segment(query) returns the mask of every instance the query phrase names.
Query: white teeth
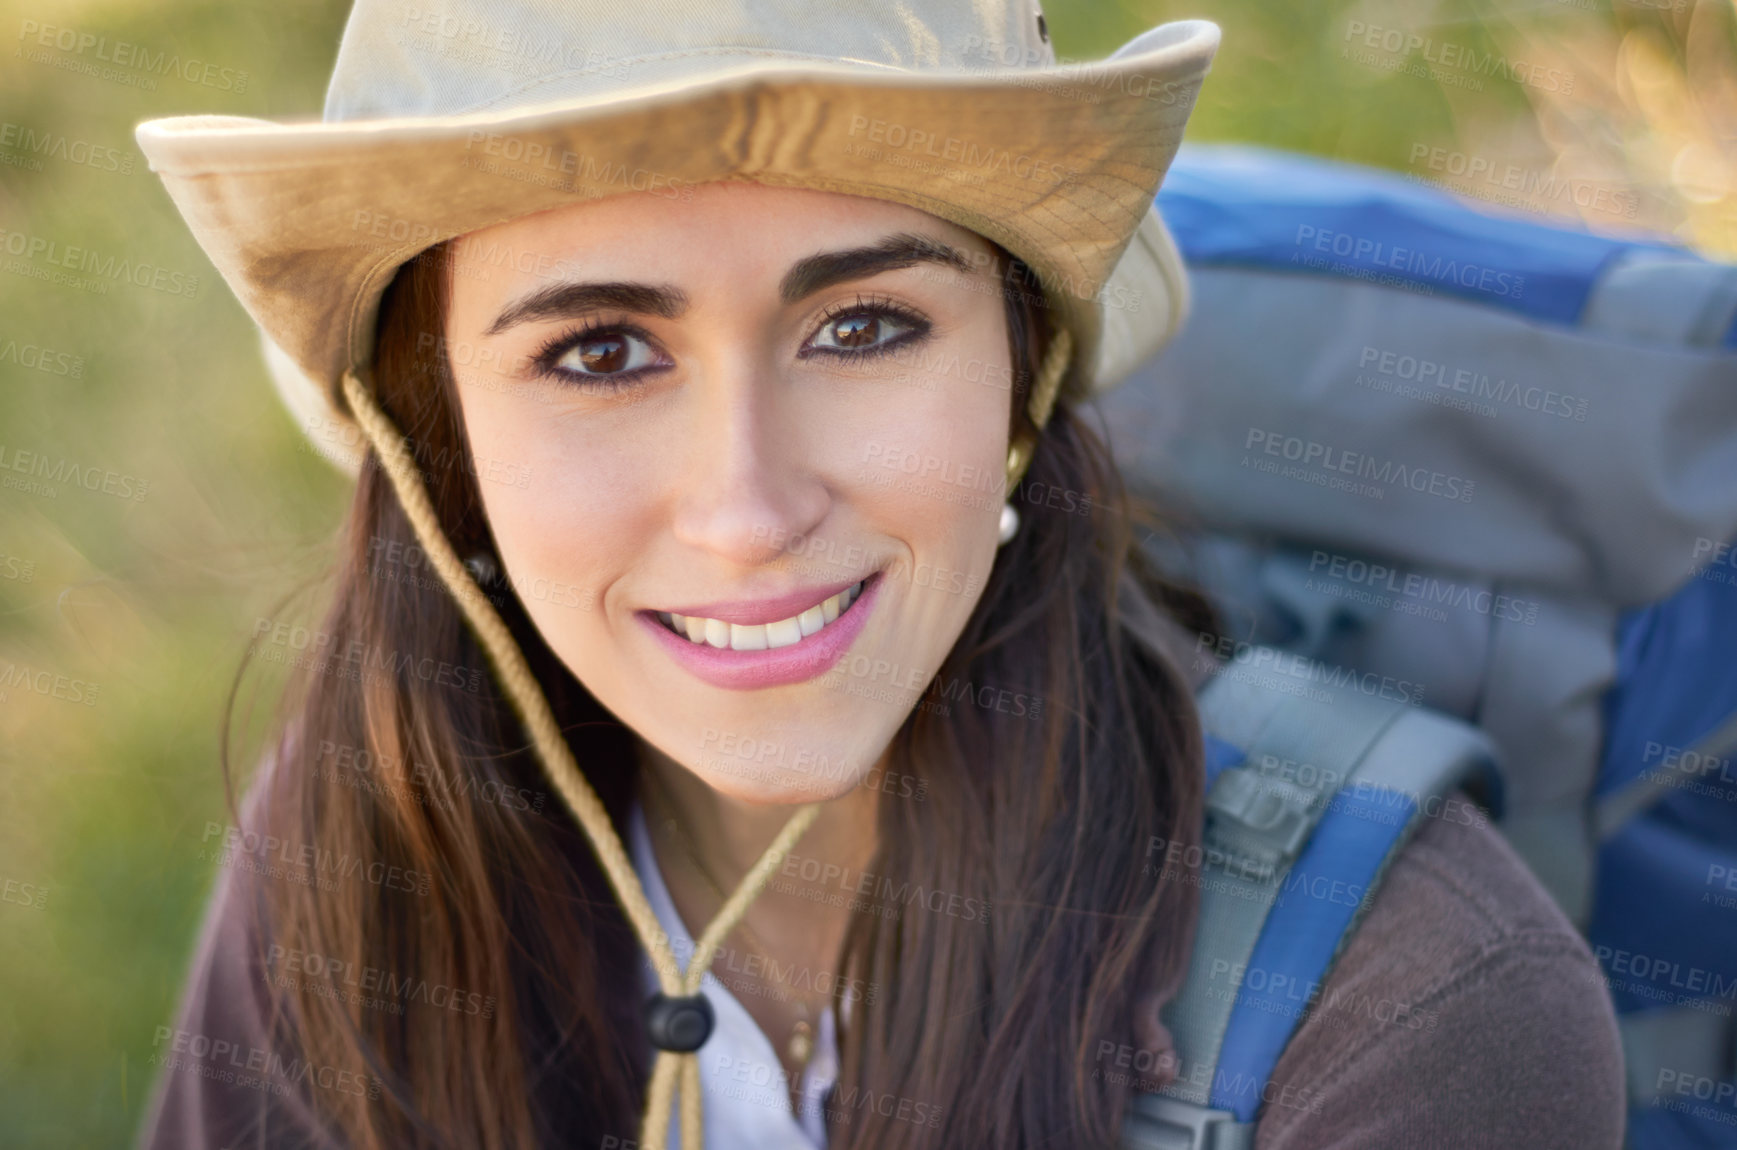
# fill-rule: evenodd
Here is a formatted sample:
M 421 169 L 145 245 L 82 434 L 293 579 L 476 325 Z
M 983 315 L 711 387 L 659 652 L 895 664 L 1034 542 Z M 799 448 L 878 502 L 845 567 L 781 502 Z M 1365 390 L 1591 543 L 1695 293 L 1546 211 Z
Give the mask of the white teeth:
M 831 623 L 860 596 L 864 584 L 860 582 L 793 617 L 767 624 L 745 626 L 703 617 L 663 611 L 656 612 L 660 620 L 677 633 L 684 635 L 695 644 L 703 643 L 716 648 L 751 651 L 776 649 L 796 644 Z

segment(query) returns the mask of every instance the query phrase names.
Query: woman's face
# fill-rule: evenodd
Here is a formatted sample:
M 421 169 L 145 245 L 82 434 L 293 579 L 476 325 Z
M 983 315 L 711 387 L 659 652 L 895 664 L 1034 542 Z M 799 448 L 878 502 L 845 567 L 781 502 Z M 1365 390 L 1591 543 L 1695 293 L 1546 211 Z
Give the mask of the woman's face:
M 456 246 L 446 338 L 480 490 L 505 572 L 550 647 L 600 701 L 649 743 L 720 792 L 748 801 L 784 803 L 838 797 L 863 780 L 934 676 L 977 602 L 994 563 L 1008 443 L 1012 370 L 1000 283 L 988 244 L 972 233 L 915 209 L 852 196 L 733 183 L 698 186 L 677 199 L 631 194 L 547 212 L 464 236 Z

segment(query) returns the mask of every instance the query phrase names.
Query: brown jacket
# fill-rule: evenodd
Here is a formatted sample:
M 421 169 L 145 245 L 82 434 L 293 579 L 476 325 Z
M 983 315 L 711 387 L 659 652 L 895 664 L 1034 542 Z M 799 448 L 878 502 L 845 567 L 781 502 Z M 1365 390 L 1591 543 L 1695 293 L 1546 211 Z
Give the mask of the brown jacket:
M 1622 1061 L 1614 1017 L 1588 948 L 1504 841 L 1488 827 L 1432 819 L 1392 864 L 1365 919 L 1331 973 L 1319 1001 L 1325 1004 L 1299 1026 L 1264 1097 L 1306 1100 L 1306 1105 L 1268 1104 L 1257 1126 L 1256 1150 L 1477 1150 L 1515 1145 L 1537 1150 L 1614 1150 L 1621 1145 L 1624 1108 Z M 368 1091 L 372 1084 L 299 1064 L 292 1049 L 271 1040 L 265 1023 L 267 966 L 251 941 L 244 872 L 222 871 L 175 1024 L 158 1029 L 156 1094 L 140 1137 L 146 1150 L 199 1150 L 339 1146 L 321 1138 L 303 1097 L 313 1082 L 328 1090 Z

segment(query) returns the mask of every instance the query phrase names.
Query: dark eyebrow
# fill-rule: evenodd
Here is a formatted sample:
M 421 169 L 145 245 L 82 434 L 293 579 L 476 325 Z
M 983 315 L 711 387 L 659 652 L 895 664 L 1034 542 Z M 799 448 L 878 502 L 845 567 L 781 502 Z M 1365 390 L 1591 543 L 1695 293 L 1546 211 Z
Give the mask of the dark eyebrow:
M 971 260 L 958 250 L 938 240 L 912 233 L 896 233 L 873 245 L 811 256 L 796 263 L 784 277 L 780 286 L 781 299 L 787 304 L 795 303 L 814 293 L 837 284 L 926 263 L 938 263 L 968 273 L 974 269 Z
M 913 233 L 895 233 L 872 245 L 806 257 L 794 265 L 780 283 L 780 297 L 788 305 L 834 285 L 924 263 L 938 263 L 969 274 L 973 269 L 972 261 L 959 250 L 940 241 Z M 493 336 L 521 323 L 565 317 L 598 310 L 617 310 L 674 319 L 680 316 L 690 302 L 679 288 L 629 283 L 597 283 L 573 282 L 552 285 L 514 302 L 501 312 L 484 333 Z
M 679 288 L 628 283 L 597 283 L 571 282 L 555 284 L 524 297 L 505 308 L 486 331 L 486 335 L 496 335 L 515 325 L 526 322 L 567 317 L 597 310 L 614 310 L 676 318 L 686 309 L 689 300 Z

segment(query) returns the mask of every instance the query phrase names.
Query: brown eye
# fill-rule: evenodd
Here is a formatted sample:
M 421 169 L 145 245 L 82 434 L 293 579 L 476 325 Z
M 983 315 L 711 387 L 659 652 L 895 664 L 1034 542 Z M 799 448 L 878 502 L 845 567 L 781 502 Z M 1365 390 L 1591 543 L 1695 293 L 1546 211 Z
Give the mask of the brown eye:
M 578 345 L 580 363 L 585 370 L 597 373 L 611 373 L 619 370 L 627 363 L 629 351 L 626 339 L 616 336 L 603 336 L 586 340 Z
M 587 333 L 573 341 L 555 362 L 555 367 L 573 375 L 609 376 L 623 374 L 658 365 L 659 356 L 644 337 L 618 328 Z
M 838 319 L 831 324 L 832 341 L 835 346 L 847 348 L 858 348 L 872 345 L 877 342 L 880 332 L 880 319 L 875 316 L 859 314 Z
M 866 307 L 837 315 L 827 320 L 811 339 L 809 349 L 823 353 L 872 352 L 888 350 L 912 336 L 928 331 L 927 322 L 915 317 L 907 317 L 884 307 Z

